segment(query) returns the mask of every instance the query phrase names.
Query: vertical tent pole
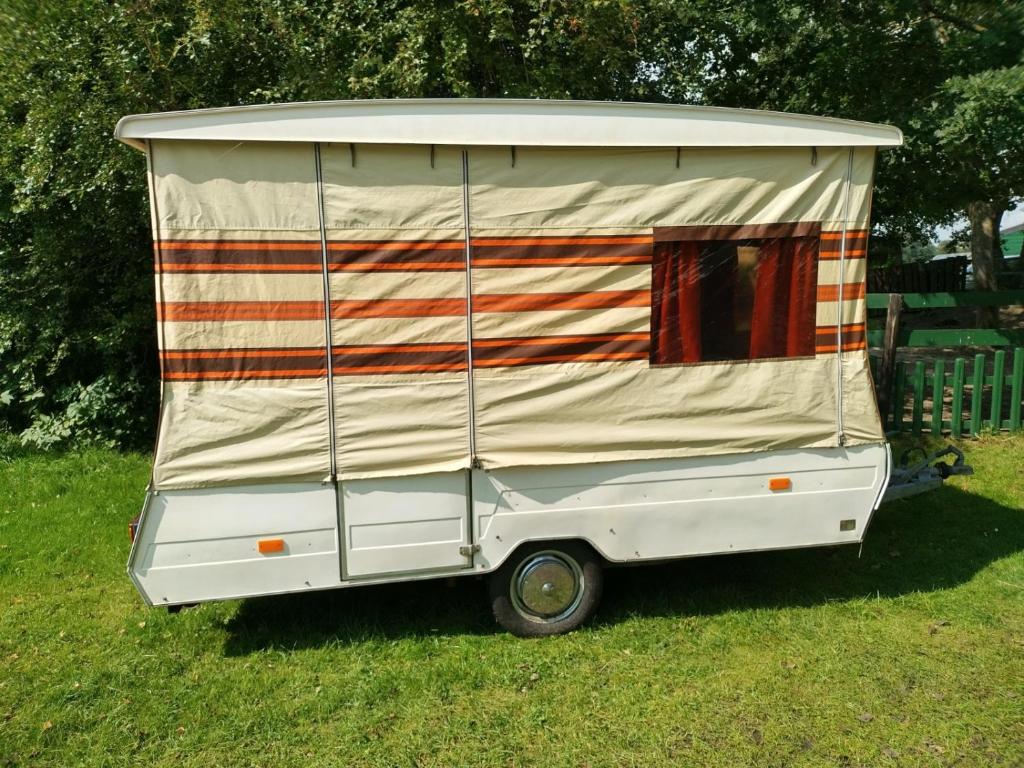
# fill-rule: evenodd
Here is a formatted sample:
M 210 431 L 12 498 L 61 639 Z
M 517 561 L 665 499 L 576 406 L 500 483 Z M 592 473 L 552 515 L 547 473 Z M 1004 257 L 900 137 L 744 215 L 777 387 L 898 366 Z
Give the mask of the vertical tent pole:
M 840 446 L 845 445 L 845 435 L 843 413 L 843 329 L 844 314 L 843 310 L 845 271 L 850 191 L 852 178 L 853 148 L 848 149 L 848 160 L 845 180 L 843 201 L 839 267 L 840 276 L 838 285 L 837 308 L 838 312 L 837 323 L 837 391 L 837 441 Z
M 331 319 L 331 301 L 325 215 L 321 150 L 321 143 L 314 143 L 316 182 L 321 251 L 323 287 L 325 342 L 326 346 L 328 428 L 330 447 L 330 481 L 335 482 L 337 477 L 334 398 L 333 394 L 333 343 Z
M 468 437 L 471 468 L 477 466 L 475 435 L 475 401 L 473 367 L 473 325 L 472 246 L 471 239 L 469 174 L 468 151 L 463 149 L 462 156 L 464 234 L 465 242 L 466 310 L 467 354 L 467 388 L 469 415 L 469 432 Z

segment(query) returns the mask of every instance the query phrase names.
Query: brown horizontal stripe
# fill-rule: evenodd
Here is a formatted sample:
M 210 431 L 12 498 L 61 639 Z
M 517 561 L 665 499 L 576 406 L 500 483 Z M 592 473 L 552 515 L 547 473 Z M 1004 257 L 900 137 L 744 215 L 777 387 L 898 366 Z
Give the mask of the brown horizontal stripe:
M 582 293 L 484 294 L 473 297 L 473 311 L 481 313 L 532 311 L 576 310 L 644 306 L 650 306 L 650 291 L 640 291 L 606 291 Z
M 866 341 L 862 341 L 844 342 L 842 346 L 842 351 L 857 351 L 866 349 Z M 826 345 L 818 344 L 815 349 L 816 354 L 836 353 L 840 348 L 836 344 Z
M 654 227 L 654 242 L 736 240 L 818 236 L 821 231 L 820 222 L 793 222 L 787 223 L 753 224 L 747 225 L 702 225 Z
M 322 271 L 320 242 L 298 241 L 233 241 L 161 241 L 157 246 L 157 270 L 163 272 L 261 272 L 316 273 Z
M 859 299 L 864 297 L 866 293 L 866 286 L 864 282 L 857 282 L 853 283 L 845 283 L 842 287 L 842 297 L 844 301 Z M 837 284 L 828 284 L 824 285 L 819 285 L 817 289 L 817 302 L 830 302 L 839 300 L 839 292 L 840 286 Z
M 861 259 L 866 258 L 867 253 L 865 249 L 848 249 L 844 254 L 839 251 L 831 252 L 820 252 L 819 257 L 822 260 L 838 260 L 842 258 L 849 259 Z
M 484 368 L 574 362 L 593 362 L 623 360 L 646 360 L 649 353 L 649 333 L 628 333 L 624 334 L 607 334 L 490 339 L 474 340 L 474 367 Z
M 465 269 L 465 248 L 464 241 L 445 240 L 441 241 L 394 241 L 368 242 L 332 241 L 328 243 L 328 261 L 330 271 L 461 271 Z
M 165 350 L 161 355 L 164 380 L 229 380 L 287 378 L 315 378 L 326 376 L 326 351 L 322 348 L 270 348 L 246 349 L 203 350 Z
M 839 231 L 822 232 L 819 258 L 823 260 L 837 260 L 841 258 L 854 259 L 866 258 L 867 248 L 868 232 L 864 230 L 850 230 L 846 232 L 845 249 L 844 253 L 843 233 Z
M 477 239 L 473 241 L 473 266 L 478 267 L 531 267 L 554 266 L 610 266 L 628 264 L 649 264 L 651 257 L 652 239 L 648 236 L 638 237 L 543 238 L 491 239 Z
M 509 238 L 487 237 L 474 239 L 474 265 L 481 267 L 566 266 L 602 266 L 649 263 L 652 238 L 648 235 L 613 235 L 608 236 L 555 237 L 549 236 Z M 158 247 L 157 269 L 164 272 L 315 273 L 321 270 L 320 243 L 306 241 L 162 241 Z M 333 272 L 408 271 L 459 271 L 465 268 L 465 245 L 462 239 L 430 241 L 329 241 L 328 246 L 328 266 Z
M 866 327 L 864 323 L 843 324 L 842 339 L 842 351 L 854 351 L 866 348 Z M 837 326 L 819 326 L 816 330 L 816 353 L 821 354 L 838 351 L 837 340 Z
M 333 347 L 333 372 L 338 375 L 346 375 L 376 373 L 419 373 L 437 371 L 450 371 L 467 370 L 467 345 L 463 343 L 418 344 L 378 345 L 353 345 Z
M 303 321 L 323 319 L 323 303 L 316 301 L 281 301 L 277 302 L 165 302 L 158 305 L 158 319 L 167 322 L 287 321 Z M 649 305 L 649 291 L 605 291 L 588 293 L 485 294 L 474 297 L 473 306 L 475 312 L 549 311 L 611 308 Z M 465 314 L 466 302 L 462 299 L 437 298 L 433 299 L 360 299 L 331 301 L 331 315 L 333 319 L 401 317 L 461 316 Z

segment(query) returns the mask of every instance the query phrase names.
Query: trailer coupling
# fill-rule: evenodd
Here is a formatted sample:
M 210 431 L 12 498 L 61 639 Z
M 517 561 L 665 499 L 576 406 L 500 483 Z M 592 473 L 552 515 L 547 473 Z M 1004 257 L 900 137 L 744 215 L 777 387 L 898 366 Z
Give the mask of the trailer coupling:
M 964 454 L 954 446 L 950 445 L 941 450 L 927 455 L 922 448 L 912 448 L 905 451 L 900 456 L 899 465 L 892 470 L 889 482 L 881 501 L 883 503 L 927 492 L 941 487 L 945 479 L 953 475 L 973 475 L 973 467 L 964 463 Z M 925 457 L 919 462 L 910 466 L 909 459 L 915 451 L 920 453 Z M 954 456 L 953 463 L 948 463 L 940 460 L 948 456 Z

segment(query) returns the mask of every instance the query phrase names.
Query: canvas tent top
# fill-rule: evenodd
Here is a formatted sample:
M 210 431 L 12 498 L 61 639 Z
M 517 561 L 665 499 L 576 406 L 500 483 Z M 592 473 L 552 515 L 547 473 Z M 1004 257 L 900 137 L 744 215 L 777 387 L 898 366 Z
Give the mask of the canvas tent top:
M 900 146 L 903 134 L 896 127 L 856 121 L 767 111 L 659 104 L 513 99 L 394 99 L 297 103 L 232 107 L 126 116 L 117 123 L 115 137 L 141 149 L 143 140 L 162 139 L 297 142 L 347 142 L 373 144 L 402 144 L 480 146 L 610 147 L 760 147 Z

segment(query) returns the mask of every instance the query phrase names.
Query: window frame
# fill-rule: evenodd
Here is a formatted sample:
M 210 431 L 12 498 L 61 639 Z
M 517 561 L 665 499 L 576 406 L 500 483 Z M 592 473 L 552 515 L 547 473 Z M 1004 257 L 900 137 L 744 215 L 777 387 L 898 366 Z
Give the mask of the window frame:
M 817 243 L 814 252 L 814 290 L 816 294 L 820 279 L 819 273 L 822 225 L 820 221 L 782 222 L 760 224 L 748 224 L 657 226 L 653 227 L 650 324 L 651 343 L 648 363 L 650 368 L 665 368 L 702 365 L 744 364 L 812 359 L 817 356 L 813 346 L 809 354 L 803 355 L 668 362 L 655 362 L 653 358 L 656 348 L 654 325 L 654 317 L 659 307 L 655 304 L 654 273 L 656 250 L 660 244 L 682 242 L 723 243 L 734 242 L 738 247 L 752 240 L 766 240 L 786 238 L 817 238 Z M 814 315 L 811 323 L 812 327 L 817 328 L 817 295 L 810 302 Z

